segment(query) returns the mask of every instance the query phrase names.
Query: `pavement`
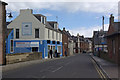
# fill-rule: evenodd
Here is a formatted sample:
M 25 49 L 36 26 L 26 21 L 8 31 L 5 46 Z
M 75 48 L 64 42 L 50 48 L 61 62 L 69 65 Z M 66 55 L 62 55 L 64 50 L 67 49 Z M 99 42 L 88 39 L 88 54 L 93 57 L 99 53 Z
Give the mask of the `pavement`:
M 37 61 L 34 61 L 30 63 L 28 62 L 22 63 L 18 65 L 19 67 L 13 69 L 5 70 L 5 66 L 4 68 L 2 76 L 4 78 L 95 78 L 92 80 L 97 80 L 101 77 L 100 76 L 94 65 L 93 61 L 92 63 L 92 58 L 87 54 L 78 54 L 68 57 L 57 59 L 53 59 L 48 61 L 38 62 L 41 60 Z M 10 66 L 14 68 L 15 64 L 11 64 Z M 6 69 L 9 68 L 8 66 Z M 26 65 L 26 66 L 23 65 L 27 64 Z M 13 65 L 14 65 L 13 67 L 12 65 Z M 16 65 L 17 66 L 17 63 Z M 20 66 L 21 65 L 23 66 Z
M 106 73 L 109 78 L 113 79 L 117 79 L 118 77 L 118 65 L 107 61 L 103 59 L 93 55 L 92 53 L 91 56 L 96 62 L 105 73 Z

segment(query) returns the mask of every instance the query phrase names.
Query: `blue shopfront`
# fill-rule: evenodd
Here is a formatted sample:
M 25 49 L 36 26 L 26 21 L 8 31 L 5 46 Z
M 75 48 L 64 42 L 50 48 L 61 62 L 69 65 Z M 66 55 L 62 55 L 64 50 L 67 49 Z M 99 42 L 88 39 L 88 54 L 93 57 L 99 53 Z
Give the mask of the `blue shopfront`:
M 52 49 L 53 53 L 56 49 L 59 54 L 60 52 L 60 56 L 62 56 L 62 42 L 57 41 L 43 40 L 16 40 L 12 38 L 10 38 L 6 40 L 6 53 L 8 54 L 23 53 L 39 52 L 42 52 L 42 58 L 49 58 L 49 50 Z

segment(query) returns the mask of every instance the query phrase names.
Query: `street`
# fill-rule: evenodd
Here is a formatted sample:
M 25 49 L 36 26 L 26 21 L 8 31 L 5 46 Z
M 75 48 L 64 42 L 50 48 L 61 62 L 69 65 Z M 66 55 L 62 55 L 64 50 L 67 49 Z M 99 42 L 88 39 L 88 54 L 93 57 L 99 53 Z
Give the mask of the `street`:
M 5 72 L 3 72 L 3 78 L 100 78 L 100 77 L 95 67 L 93 62 L 92 61 L 91 57 L 87 54 L 76 54 L 76 55 L 60 59 L 52 60 L 37 64 L 30 66 L 23 67 L 9 71 Z

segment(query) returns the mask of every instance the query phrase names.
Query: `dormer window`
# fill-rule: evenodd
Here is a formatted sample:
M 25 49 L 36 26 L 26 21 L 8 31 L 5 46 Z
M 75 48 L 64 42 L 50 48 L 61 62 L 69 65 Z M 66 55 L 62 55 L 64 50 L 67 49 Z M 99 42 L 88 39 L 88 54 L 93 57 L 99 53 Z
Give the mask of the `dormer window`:
M 45 16 L 44 19 L 44 25 L 46 21 L 46 20 Z
M 58 27 L 57 23 L 54 23 L 54 29 L 58 29 Z
M 46 17 L 41 16 L 41 23 L 45 24 L 45 20 L 46 22 L 45 18 Z

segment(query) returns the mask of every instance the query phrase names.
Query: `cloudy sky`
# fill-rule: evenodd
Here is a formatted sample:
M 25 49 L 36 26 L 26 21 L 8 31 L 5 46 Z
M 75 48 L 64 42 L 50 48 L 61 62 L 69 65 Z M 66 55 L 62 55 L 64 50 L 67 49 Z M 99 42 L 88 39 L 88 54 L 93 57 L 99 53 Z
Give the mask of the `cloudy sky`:
M 12 13 L 14 17 L 12 20 L 18 16 L 19 14 L 20 9 L 33 9 L 34 12 L 32 13 L 37 14 L 42 14 L 46 16 L 48 21 L 55 21 L 57 20 L 59 23 L 59 27 L 61 30 L 64 26 L 67 30 L 69 30 L 71 34 L 76 35 L 78 32 L 80 35 L 84 35 L 86 37 L 92 37 L 92 34 L 94 30 L 100 30 L 102 27 L 102 16 L 106 17 L 105 18 L 105 30 L 107 30 L 109 25 L 109 18 L 110 14 L 113 14 L 115 17 L 115 21 L 119 21 L 117 20 L 118 18 L 118 0 L 90 0 L 92 1 L 86 0 L 52 0 L 18 0 L 16 3 L 16 0 L 2 0 L 5 1 L 8 3 L 7 10 L 7 12 L 12 12 Z M 7 18 L 7 21 L 9 21 L 12 19 Z M 58 15 L 58 19 L 56 19 L 56 15 L 57 17 Z

